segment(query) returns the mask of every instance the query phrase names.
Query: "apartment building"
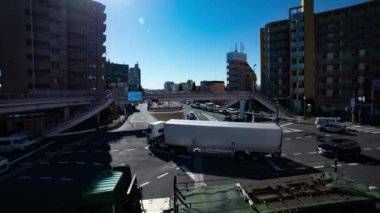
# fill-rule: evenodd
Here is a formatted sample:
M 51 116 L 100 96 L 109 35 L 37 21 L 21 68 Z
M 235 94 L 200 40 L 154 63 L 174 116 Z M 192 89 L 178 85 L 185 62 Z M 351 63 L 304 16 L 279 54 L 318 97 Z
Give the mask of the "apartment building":
M 350 107 L 350 99 L 365 96 L 368 104 L 376 100 L 370 96 L 379 96 L 372 93 L 372 81 L 380 78 L 380 2 L 372 1 L 356 5 L 318 13 L 314 13 L 314 0 L 303 0 L 300 6 L 289 9 L 289 18 L 269 23 L 260 30 L 261 38 L 261 72 L 262 90 L 269 96 L 273 98 L 281 97 L 289 99 L 292 110 L 296 112 L 302 112 L 305 104 L 311 104 L 317 113 L 345 111 Z
M 141 71 L 139 67 L 138 63 L 134 65 L 136 66 L 130 68 L 128 76 L 128 86 L 130 91 L 135 91 L 139 90 L 139 89 L 141 85 Z
M 253 88 L 256 84 L 256 76 L 254 72 L 247 62 L 247 57 L 246 53 L 235 51 L 227 53 L 227 64 L 228 62 L 227 69 L 228 69 L 227 74 L 227 82 L 228 80 L 227 89 L 230 91 L 252 91 Z
M 20 1 L 0 1 L 0 67 L 1 71 L 0 84 L 2 93 L 24 93 L 34 89 L 45 89 L 92 90 L 105 88 L 105 55 L 106 49 L 104 45 L 106 38 L 105 34 L 106 27 L 105 23 L 106 17 L 104 11 L 106 6 L 91 0 L 24 0 Z
M 225 88 L 224 81 L 201 81 L 200 84 L 200 90 L 203 91 L 216 92 L 221 91 L 225 91 Z
M 107 63 L 106 61 L 106 76 L 107 88 L 128 88 L 128 81 L 129 69 L 129 65 L 125 64 L 119 64 L 108 61 Z

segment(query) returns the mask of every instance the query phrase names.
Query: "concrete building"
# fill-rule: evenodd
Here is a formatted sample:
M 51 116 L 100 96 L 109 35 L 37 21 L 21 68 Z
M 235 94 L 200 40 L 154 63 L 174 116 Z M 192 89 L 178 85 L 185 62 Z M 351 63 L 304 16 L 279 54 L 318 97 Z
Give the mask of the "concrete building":
M 224 81 L 201 81 L 200 84 L 200 90 L 203 91 L 209 91 L 214 92 L 221 91 L 225 91 L 225 88 Z
M 227 53 L 227 64 L 228 62 L 227 70 L 228 68 L 227 75 L 228 75 L 227 79 L 228 83 L 227 86 L 228 90 L 233 91 L 252 91 L 253 85 L 256 84 L 256 76 L 254 72 L 247 62 L 247 56 L 246 54 L 241 52 L 237 52 L 237 50 L 233 51 L 235 52 L 231 52 Z
M 130 91 L 137 91 L 139 88 L 141 84 L 141 71 L 139 67 L 138 63 L 134 65 L 136 66 L 130 68 L 129 71 L 128 82 L 128 86 Z
M 32 89 L 101 89 L 105 88 L 105 53 L 106 49 L 104 45 L 106 38 L 104 34 L 106 27 L 105 23 L 106 17 L 104 11 L 106 6 L 91 0 L 65 0 L 55 1 L 42 0 L 38 1 L 0 1 L 0 67 L 2 71 L 0 79 L 1 91 L 5 93 L 9 92 L 22 93 L 27 92 Z
M 260 30 L 261 40 L 261 89 L 267 95 L 273 98 L 289 98 L 292 111 L 303 112 L 305 104 L 310 104 L 316 112 L 333 114 L 338 111 L 346 111 L 350 106 L 350 99 L 354 96 L 365 96 L 371 103 L 372 80 L 380 78 L 380 1 L 373 1 L 329 11 L 314 13 L 314 0 L 303 0 L 300 6 L 289 9 L 289 18 L 269 23 Z
M 128 79 L 129 69 L 129 65 L 125 64 L 121 64 L 113 63 L 108 61 L 106 64 L 106 70 L 107 74 L 106 76 L 107 84 L 107 88 L 128 88 Z
M 179 83 L 178 87 L 178 91 L 180 87 L 182 87 L 182 91 L 189 91 L 190 89 L 188 86 L 187 82 L 181 82 L 183 83 Z
M 173 92 L 174 90 L 174 84 L 176 83 L 169 81 L 168 81 L 164 83 L 164 90 L 169 92 Z

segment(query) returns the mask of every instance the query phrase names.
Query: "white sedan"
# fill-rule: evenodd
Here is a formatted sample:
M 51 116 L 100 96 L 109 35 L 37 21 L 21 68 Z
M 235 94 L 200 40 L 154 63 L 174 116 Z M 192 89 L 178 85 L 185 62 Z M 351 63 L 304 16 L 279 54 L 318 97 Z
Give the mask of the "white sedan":
M 8 170 L 9 166 L 9 162 L 8 159 L 4 158 L 5 157 L 0 156 L 0 174 Z
M 321 132 L 325 132 L 340 133 L 345 133 L 346 131 L 346 126 L 344 124 L 336 122 L 330 122 L 332 123 L 327 123 L 320 125 L 317 126 L 317 127 Z

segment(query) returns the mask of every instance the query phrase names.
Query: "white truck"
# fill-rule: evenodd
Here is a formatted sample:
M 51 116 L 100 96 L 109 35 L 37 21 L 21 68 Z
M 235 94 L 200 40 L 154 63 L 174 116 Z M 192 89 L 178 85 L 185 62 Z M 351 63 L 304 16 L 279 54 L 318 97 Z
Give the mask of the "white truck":
M 175 152 L 182 152 L 190 150 L 196 150 L 206 152 L 219 152 L 223 153 L 228 152 L 232 153 L 237 158 L 242 160 L 249 155 L 257 156 L 263 154 L 272 154 L 272 156 L 278 157 L 281 155 L 282 137 L 282 132 L 280 127 L 274 123 L 259 123 L 227 122 L 188 120 L 180 120 L 172 119 L 166 122 L 159 121 L 148 124 L 147 143 L 153 147 L 160 146 L 166 146 Z

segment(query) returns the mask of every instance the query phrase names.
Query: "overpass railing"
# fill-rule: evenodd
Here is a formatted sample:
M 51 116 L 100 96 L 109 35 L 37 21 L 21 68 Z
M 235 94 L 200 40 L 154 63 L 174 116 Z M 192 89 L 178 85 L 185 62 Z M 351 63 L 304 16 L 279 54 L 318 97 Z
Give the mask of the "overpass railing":
M 39 99 L 63 98 L 89 97 L 100 97 L 111 92 L 108 90 L 104 91 L 90 90 L 32 90 L 28 93 L 0 93 L 0 100 L 1 102 L 8 101 L 17 101 Z

